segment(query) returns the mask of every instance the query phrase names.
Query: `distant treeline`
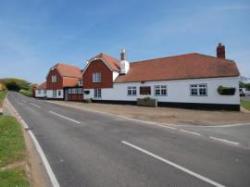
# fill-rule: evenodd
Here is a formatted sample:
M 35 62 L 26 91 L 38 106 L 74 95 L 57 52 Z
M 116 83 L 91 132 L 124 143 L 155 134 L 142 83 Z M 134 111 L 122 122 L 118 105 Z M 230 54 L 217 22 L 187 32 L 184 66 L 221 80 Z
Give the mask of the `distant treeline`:
M 245 89 L 250 90 L 250 83 L 245 83 L 240 81 L 240 88 L 247 88 Z
M 18 91 L 18 92 L 23 89 L 24 90 L 30 90 L 32 88 L 32 84 L 31 83 L 27 81 L 22 79 L 12 78 L 6 78 L 4 79 L 0 79 L 0 83 L 4 85 L 8 90 L 14 91 Z

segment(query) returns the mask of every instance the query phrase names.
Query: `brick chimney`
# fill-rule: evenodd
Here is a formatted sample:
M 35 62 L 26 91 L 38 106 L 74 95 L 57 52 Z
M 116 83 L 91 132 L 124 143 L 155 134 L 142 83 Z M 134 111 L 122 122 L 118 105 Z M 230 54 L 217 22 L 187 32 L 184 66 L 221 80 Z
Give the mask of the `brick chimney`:
M 217 57 L 220 58 L 225 59 L 225 46 L 221 43 L 219 43 L 217 47 Z

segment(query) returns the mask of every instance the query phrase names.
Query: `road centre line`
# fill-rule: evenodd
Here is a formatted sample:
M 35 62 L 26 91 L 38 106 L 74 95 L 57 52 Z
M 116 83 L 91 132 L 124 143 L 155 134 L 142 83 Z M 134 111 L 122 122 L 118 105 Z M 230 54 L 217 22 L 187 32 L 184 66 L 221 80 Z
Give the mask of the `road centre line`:
M 71 118 L 57 113 L 53 111 L 50 111 L 48 112 L 54 115 L 67 120 L 73 122 L 77 124 L 80 124 L 80 122 L 76 120 Z
M 218 141 L 229 144 L 237 146 L 240 144 L 237 142 L 225 139 L 215 137 L 211 136 L 208 137 L 213 140 Z
M 188 174 L 200 180 L 210 184 L 217 187 L 225 187 L 225 186 L 219 183 L 201 175 L 186 168 L 182 166 L 170 161 L 159 156 L 151 152 L 137 146 L 126 141 L 122 141 L 121 143 L 126 145 L 143 153 L 167 164 Z
M 180 129 L 181 132 L 190 134 L 198 136 L 201 136 L 201 134 L 197 132 L 187 130 L 183 129 Z
M 39 105 L 32 103 L 29 104 L 37 108 L 41 108 Z

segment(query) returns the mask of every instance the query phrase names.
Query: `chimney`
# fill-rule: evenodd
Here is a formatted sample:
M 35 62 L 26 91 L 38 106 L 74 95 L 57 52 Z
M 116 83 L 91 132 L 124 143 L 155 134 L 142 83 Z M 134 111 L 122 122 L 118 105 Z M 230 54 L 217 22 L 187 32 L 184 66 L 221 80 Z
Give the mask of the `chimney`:
M 223 44 L 219 43 L 217 47 L 217 57 L 220 58 L 225 59 L 225 46 Z
M 122 60 L 126 60 L 126 50 L 124 49 L 122 49 L 120 54 L 120 58 L 121 62 Z
M 127 61 L 126 50 L 124 49 L 122 49 L 120 55 L 120 74 L 127 74 L 129 70 L 130 66 L 129 62 Z

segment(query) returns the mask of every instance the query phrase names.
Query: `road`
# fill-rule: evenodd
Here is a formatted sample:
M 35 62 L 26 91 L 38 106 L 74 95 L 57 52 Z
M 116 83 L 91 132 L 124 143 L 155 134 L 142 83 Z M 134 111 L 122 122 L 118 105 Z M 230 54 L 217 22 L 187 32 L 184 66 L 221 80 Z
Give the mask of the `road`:
M 205 129 L 198 129 L 197 132 L 195 127 L 181 127 L 177 128 L 152 125 L 146 123 L 88 111 L 81 111 L 76 109 L 59 106 L 42 100 L 38 100 L 20 95 L 16 93 L 9 93 L 8 98 L 12 104 L 30 127 L 40 144 L 60 185 L 64 187 L 100 186 L 104 187 L 117 186 L 200 186 L 250 186 L 250 151 L 247 138 L 249 138 L 250 130 L 250 126 L 244 126 L 244 138 L 240 138 L 231 142 L 222 141 L 218 138 L 225 139 L 226 134 L 221 138 L 222 130 L 219 134 L 215 128 Z M 217 138 L 212 140 L 211 136 Z M 230 138 L 233 136 L 226 136 Z

